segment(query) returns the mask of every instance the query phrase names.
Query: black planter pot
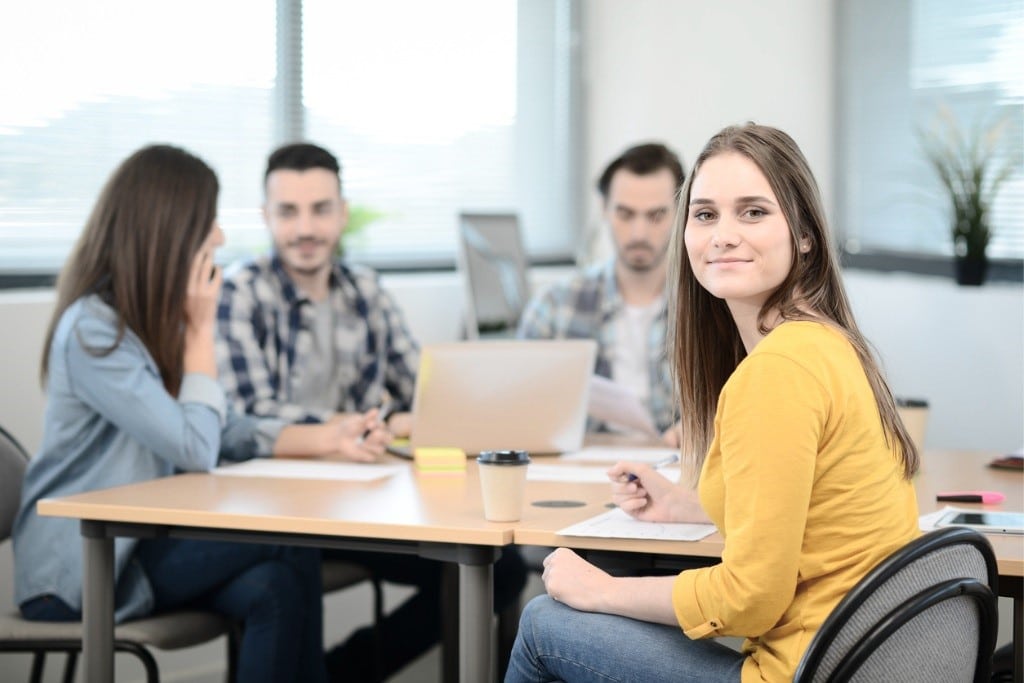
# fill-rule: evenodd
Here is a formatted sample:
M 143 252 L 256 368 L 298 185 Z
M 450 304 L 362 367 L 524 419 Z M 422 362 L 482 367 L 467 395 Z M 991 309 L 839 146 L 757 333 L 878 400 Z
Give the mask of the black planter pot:
M 983 284 L 986 277 L 988 266 L 988 262 L 986 257 L 957 257 L 954 262 L 956 279 L 958 284 L 966 286 L 979 286 Z

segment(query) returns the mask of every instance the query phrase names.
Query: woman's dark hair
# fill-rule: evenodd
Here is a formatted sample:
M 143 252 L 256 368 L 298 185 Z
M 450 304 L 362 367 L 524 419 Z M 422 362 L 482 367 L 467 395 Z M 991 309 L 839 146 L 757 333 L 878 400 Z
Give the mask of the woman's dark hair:
M 41 379 L 46 382 L 49 352 L 58 321 L 70 305 L 83 296 L 95 294 L 115 310 L 118 317 L 118 335 L 111 348 L 89 349 L 98 355 L 109 354 L 120 342 L 127 327 L 138 336 L 156 362 L 167 390 L 177 396 L 183 373 L 186 289 L 191 264 L 215 222 L 219 186 L 215 173 L 204 161 L 177 147 L 155 145 L 142 148 L 123 161 L 107 181 L 76 244 L 57 281 L 57 303 L 47 331 L 41 366 Z

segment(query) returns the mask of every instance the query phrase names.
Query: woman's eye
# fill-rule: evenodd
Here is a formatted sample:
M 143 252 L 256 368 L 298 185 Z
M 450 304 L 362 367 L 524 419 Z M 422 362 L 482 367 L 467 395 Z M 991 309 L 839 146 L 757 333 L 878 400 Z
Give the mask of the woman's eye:
M 713 212 L 706 210 L 700 210 L 694 213 L 695 218 L 700 221 L 705 221 L 713 219 Z
M 767 213 L 765 211 L 759 208 L 754 207 L 747 210 L 746 215 L 751 218 L 758 218 L 763 217 Z

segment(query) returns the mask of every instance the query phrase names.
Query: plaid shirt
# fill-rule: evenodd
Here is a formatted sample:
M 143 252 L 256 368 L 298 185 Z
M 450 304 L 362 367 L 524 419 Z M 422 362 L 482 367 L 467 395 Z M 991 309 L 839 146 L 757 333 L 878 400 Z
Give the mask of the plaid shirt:
M 227 394 L 241 412 L 293 422 L 319 422 L 329 418 L 332 412 L 312 412 L 292 400 L 302 374 L 323 371 L 307 364 L 313 344 L 315 313 L 313 302 L 295 287 L 276 255 L 234 267 L 225 279 L 218 308 L 217 356 L 219 376 Z M 379 406 L 386 397 L 392 399 L 401 411 L 411 409 L 419 352 L 393 299 L 382 289 L 375 271 L 338 262 L 332 266 L 329 299 L 336 314 L 333 338 L 340 379 L 338 412 L 361 412 Z
M 598 343 L 595 374 L 611 379 L 615 329 L 614 319 L 624 306 L 618 290 L 614 270 L 614 260 L 588 268 L 565 282 L 554 285 L 532 300 L 521 318 L 517 336 L 521 338 L 536 339 L 576 338 L 595 339 Z M 664 307 L 651 326 L 648 335 L 648 374 L 650 390 L 646 404 L 658 428 L 663 432 L 679 419 L 674 406 L 668 359 L 665 347 L 666 313 Z M 587 428 L 596 431 L 605 429 L 604 425 L 591 421 Z

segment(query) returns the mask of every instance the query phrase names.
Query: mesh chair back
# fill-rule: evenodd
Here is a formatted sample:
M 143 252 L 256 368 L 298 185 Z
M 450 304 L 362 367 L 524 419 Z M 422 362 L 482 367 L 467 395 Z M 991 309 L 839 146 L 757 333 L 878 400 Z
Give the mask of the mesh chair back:
M 976 681 L 986 679 L 995 637 L 996 620 L 995 591 L 997 572 L 991 547 L 981 534 L 970 529 L 948 528 L 925 535 L 896 552 L 873 570 L 840 602 L 813 639 L 795 676 L 796 682 L 852 681 Z
M 22 485 L 28 462 L 28 456 L 17 440 L 0 426 L 0 542 L 5 541 L 10 535 L 13 524 L 20 502 Z

